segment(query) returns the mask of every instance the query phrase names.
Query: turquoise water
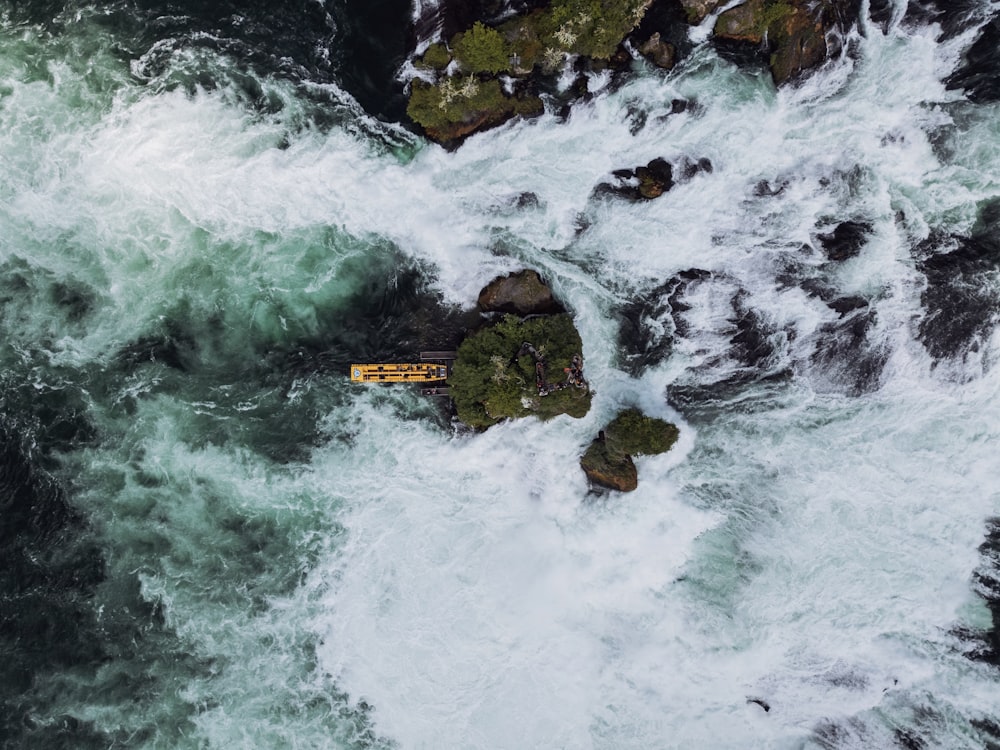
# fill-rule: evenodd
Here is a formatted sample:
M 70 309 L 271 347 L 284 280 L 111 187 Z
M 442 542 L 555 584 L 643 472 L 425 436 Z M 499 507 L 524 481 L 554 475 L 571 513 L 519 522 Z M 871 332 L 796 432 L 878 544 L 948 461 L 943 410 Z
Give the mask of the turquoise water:
M 928 271 L 929 237 L 969 236 L 1000 191 L 997 104 L 971 105 L 942 84 L 977 31 L 938 41 L 934 27 L 900 24 L 855 38 L 855 56 L 836 61 L 799 87 L 775 92 L 766 76 L 738 71 L 703 47 L 670 76 L 641 68 L 622 88 L 606 87 L 561 123 L 552 114 L 478 135 L 450 154 L 367 114 L 339 84 L 340 56 L 315 57 L 316 39 L 337 48 L 349 5 L 297 26 L 279 13 L 245 37 L 259 7 L 211 18 L 186 5 L 168 17 L 152 6 L 0 8 L 0 314 L 5 544 L 3 737 L 9 747 L 287 748 L 980 747 L 997 736 L 997 667 L 973 657 L 992 621 L 973 579 L 988 563 L 978 548 L 1000 505 L 993 464 L 998 438 L 995 264 L 967 274 Z M 587 418 L 503 424 L 477 436 L 459 428 L 442 407 L 406 390 L 351 386 L 346 364 L 455 345 L 479 290 L 493 276 L 525 265 L 541 270 L 576 317 L 596 401 Z M 639 459 L 640 490 L 628 497 L 592 494 L 576 464 L 585 445 L 619 407 L 634 405 L 680 424 L 683 438 L 670 455 Z M 650 204 L 595 200 L 592 189 L 611 171 L 657 158 L 709 158 L 714 166 Z M 871 225 L 859 256 L 836 264 L 823 257 L 818 236 L 846 219 Z M 946 336 L 955 354 L 932 357 L 934 335 Z M 662 285 L 695 268 L 674 299 Z M 861 299 L 843 315 L 828 302 Z M 672 115 L 675 98 L 694 104 Z

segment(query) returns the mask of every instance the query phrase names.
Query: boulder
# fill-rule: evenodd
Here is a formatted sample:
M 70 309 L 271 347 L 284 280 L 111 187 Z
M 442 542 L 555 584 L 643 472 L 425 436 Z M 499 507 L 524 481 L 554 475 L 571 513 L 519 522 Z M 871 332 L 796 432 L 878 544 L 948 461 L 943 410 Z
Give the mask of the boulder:
M 872 224 L 866 222 L 846 221 L 838 225 L 832 232 L 818 235 L 818 239 L 827 258 L 833 261 L 842 261 L 857 256 L 873 230 Z
M 628 409 L 619 413 L 599 434 L 589 447 L 581 459 L 581 466 L 591 482 L 595 485 L 623 492 L 631 491 L 637 488 L 638 480 L 636 468 L 632 459 L 632 455 L 655 455 L 671 450 L 679 435 L 679 431 L 675 425 L 643 414 L 635 409 Z
M 634 169 L 622 169 L 616 170 L 611 174 L 616 182 L 610 183 L 606 182 L 598 185 L 595 189 L 595 194 L 622 197 L 632 200 L 650 200 L 658 197 L 670 189 L 674 184 L 672 165 L 662 158 L 655 158 L 644 166 L 640 166 Z
M 713 33 L 717 43 L 721 43 L 721 51 L 728 50 L 728 55 L 740 61 L 746 56 L 739 50 L 749 48 L 759 53 L 767 62 L 776 85 L 781 85 L 822 64 L 837 49 L 829 47 L 827 40 L 837 38 L 831 32 L 836 29 L 844 31 L 857 20 L 860 4 L 855 0 L 750 0 L 722 13 L 717 20 Z
M 668 70 L 672 69 L 675 63 L 676 50 L 672 44 L 663 40 L 659 32 L 655 32 L 643 43 L 639 47 L 639 52 L 652 63 L 658 67 Z
M 605 441 L 600 437 L 591 444 L 581 459 L 581 466 L 592 484 L 602 487 L 622 492 L 634 491 L 638 485 L 637 470 L 630 456 L 626 454 L 617 454 L 613 455 L 609 452 Z
M 526 269 L 494 280 L 481 290 L 478 299 L 479 310 L 486 313 L 493 312 L 509 313 L 520 316 L 566 312 L 564 308 L 554 297 L 551 291 L 535 270 Z

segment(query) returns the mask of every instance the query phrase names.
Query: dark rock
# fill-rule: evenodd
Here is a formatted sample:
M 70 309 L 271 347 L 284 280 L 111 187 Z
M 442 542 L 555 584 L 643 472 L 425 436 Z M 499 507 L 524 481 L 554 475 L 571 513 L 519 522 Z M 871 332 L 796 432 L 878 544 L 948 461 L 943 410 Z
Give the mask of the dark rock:
M 941 40 L 946 40 L 954 37 L 984 20 L 984 14 L 988 7 L 978 0 L 909 0 L 905 12 L 904 23 L 924 25 L 937 24 L 941 27 Z
M 952 632 L 968 645 L 964 654 L 972 659 L 1000 666 L 1000 517 L 987 518 L 985 539 L 979 548 L 981 562 L 973 574 L 973 582 L 975 591 L 984 601 L 991 615 L 991 626 L 984 629 L 974 629 L 963 627 L 955 628 Z M 1000 740 L 1000 732 L 996 738 Z
M 970 724 L 979 732 L 983 745 L 984 750 L 1000 750 L 1000 724 L 996 719 L 987 717 L 970 719 Z
M 880 27 L 883 33 L 887 33 L 891 25 L 895 15 L 895 4 L 890 0 L 870 0 L 869 7 L 869 17 L 873 23 Z
M 661 158 L 652 159 L 645 167 L 637 167 L 635 174 L 639 181 L 638 190 L 641 198 L 650 199 L 658 197 L 671 188 L 673 184 L 672 169 L 671 165 Z
M 674 185 L 672 165 L 662 158 L 657 158 L 633 170 L 627 169 L 613 170 L 612 175 L 615 179 L 615 183 L 601 183 L 595 189 L 594 193 L 599 196 L 603 195 L 621 197 L 631 200 L 648 200 L 658 197 L 670 189 Z
M 701 172 L 709 173 L 713 172 L 713 166 L 710 160 L 703 157 L 695 161 L 685 157 L 678 163 L 679 181 L 688 181 Z
M 815 349 L 809 360 L 814 366 L 820 368 L 824 375 L 835 388 L 853 396 L 876 391 L 882 383 L 882 377 L 889 355 L 888 348 L 870 336 L 878 319 L 875 309 L 867 307 L 867 302 L 858 298 L 841 298 L 847 304 L 852 304 L 847 300 L 859 300 L 862 306 L 841 314 L 841 320 L 821 327 Z M 838 300 L 829 304 L 834 310 Z
M 762 698 L 754 697 L 747 697 L 747 703 L 759 705 L 766 712 L 770 712 L 770 704 Z
M 735 317 L 732 321 L 738 332 L 729 340 L 732 347 L 730 354 L 745 367 L 756 370 L 766 370 L 777 354 L 773 338 L 775 330 L 757 311 L 747 305 L 747 293 L 742 291 L 731 300 Z
M 842 317 L 846 314 L 855 310 L 863 308 L 868 306 L 868 300 L 863 297 L 857 296 L 849 296 L 847 297 L 841 297 L 827 302 L 828 306 L 835 311 Z
M 773 197 L 782 194 L 787 188 L 789 184 L 788 180 L 783 179 L 774 183 L 766 180 L 761 180 L 756 183 L 753 193 L 756 197 Z
M 982 103 L 1000 101 L 1000 56 L 997 52 L 1000 48 L 1000 15 L 983 28 L 979 37 L 966 53 L 964 64 L 946 79 L 947 89 L 964 89 L 968 99 L 977 103 Z
M 687 18 L 683 9 L 677 0 L 654 0 L 647 9 L 638 27 L 629 35 L 632 45 L 637 48 L 655 35 L 662 44 L 670 45 L 674 51 L 675 61 L 690 53 L 693 46 L 689 38 Z
M 988 337 L 1000 313 L 1000 304 L 991 285 L 1000 269 L 1000 241 L 995 231 L 984 228 L 969 237 L 933 234 L 914 249 L 918 268 L 927 278 L 927 286 L 920 298 L 926 312 L 918 327 L 918 337 L 934 359 L 952 357 L 978 351 Z
M 835 261 L 842 261 L 858 255 L 865 242 L 872 231 L 872 225 L 866 222 L 847 221 L 840 224 L 830 233 L 818 235 L 818 239 L 828 259 Z
M 647 367 L 661 362 L 671 351 L 674 332 L 682 325 L 679 314 L 691 308 L 683 300 L 684 293 L 691 282 L 710 278 L 710 272 L 700 269 L 690 269 L 681 272 L 649 292 L 633 300 L 622 308 L 619 324 L 619 335 L 620 345 L 626 357 L 625 368 L 635 376 Z
M 494 280 L 481 290 L 478 299 L 478 305 L 481 311 L 487 313 L 494 312 L 509 313 L 521 316 L 540 314 L 551 314 L 565 312 L 564 308 L 554 297 L 551 291 L 535 270 L 526 269 Z

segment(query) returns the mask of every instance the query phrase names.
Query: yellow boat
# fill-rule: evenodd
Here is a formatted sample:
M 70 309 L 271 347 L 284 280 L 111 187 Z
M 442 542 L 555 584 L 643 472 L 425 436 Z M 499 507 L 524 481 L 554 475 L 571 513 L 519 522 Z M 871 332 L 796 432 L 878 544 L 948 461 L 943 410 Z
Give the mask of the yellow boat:
M 442 381 L 448 378 L 448 366 L 439 363 L 401 364 L 392 363 L 384 364 L 352 364 L 350 370 L 351 382 L 392 382 L 396 383 L 403 382 L 421 383 L 426 382 Z

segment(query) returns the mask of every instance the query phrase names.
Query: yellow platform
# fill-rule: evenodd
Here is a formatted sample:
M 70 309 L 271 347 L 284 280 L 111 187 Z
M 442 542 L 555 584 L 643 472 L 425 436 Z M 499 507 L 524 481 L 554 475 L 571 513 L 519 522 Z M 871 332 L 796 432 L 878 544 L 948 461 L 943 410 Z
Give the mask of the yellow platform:
M 352 364 L 350 371 L 352 382 L 412 382 L 417 383 L 443 381 L 448 377 L 448 366 L 438 363 L 398 364 L 394 363 L 384 364 Z

